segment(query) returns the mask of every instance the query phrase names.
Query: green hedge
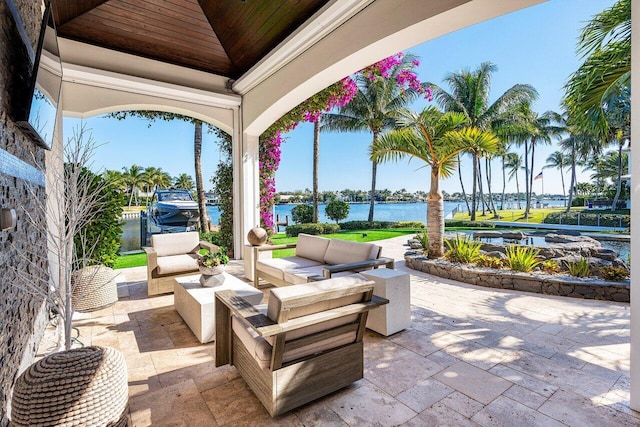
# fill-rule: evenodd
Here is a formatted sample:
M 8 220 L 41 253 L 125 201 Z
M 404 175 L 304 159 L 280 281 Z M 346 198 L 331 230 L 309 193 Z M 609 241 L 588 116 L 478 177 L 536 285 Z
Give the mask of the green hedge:
M 324 223 L 306 223 L 302 224 L 290 225 L 286 227 L 286 235 L 289 237 L 295 237 L 302 233 L 315 235 L 324 234 L 332 234 L 340 232 L 340 226 L 336 224 Z
M 445 220 L 445 227 L 452 227 L 475 228 L 495 228 L 495 224 L 491 222 L 481 221 L 457 220 Z
M 571 212 L 567 213 L 563 212 L 555 212 L 549 214 L 544 218 L 543 222 L 549 224 L 557 224 L 578 225 L 612 227 L 619 227 L 621 226 L 627 228 L 630 226 L 630 216 L 626 215 L 586 213 Z M 598 217 L 600 218 L 598 223 Z
M 391 221 L 375 221 L 371 222 L 365 221 L 348 221 L 346 222 L 340 223 L 340 229 L 345 230 L 356 230 L 379 229 L 402 228 L 424 228 L 425 226 L 422 222 L 416 221 L 403 221 L 399 222 Z

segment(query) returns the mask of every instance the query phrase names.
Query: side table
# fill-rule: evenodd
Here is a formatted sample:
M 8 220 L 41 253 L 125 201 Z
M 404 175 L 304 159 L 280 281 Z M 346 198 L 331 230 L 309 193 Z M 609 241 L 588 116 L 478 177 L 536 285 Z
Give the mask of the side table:
M 393 269 L 381 268 L 380 269 L 368 270 L 359 273 L 367 279 L 374 281 L 374 295 L 388 299 L 390 303 L 369 311 L 366 327 L 385 336 L 393 334 L 409 327 L 411 323 L 410 294 L 410 275 Z

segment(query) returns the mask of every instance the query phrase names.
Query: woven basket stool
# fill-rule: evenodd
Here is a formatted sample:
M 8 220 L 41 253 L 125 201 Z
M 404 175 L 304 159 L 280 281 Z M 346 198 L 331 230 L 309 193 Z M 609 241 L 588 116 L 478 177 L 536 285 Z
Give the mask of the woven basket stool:
M 110 306 L 116 303 L 118 299 L 115 277 L 119 274 L 114 272 L 111 268 L 104 266 L 88 266 L 73 273 L 72 280 L 73 293 L 72 294 L 72 301 L 75 311 L 82 312 L 89 312 L 99 310 Z
M 90 346 L 51 354 L 33 364 L 17 378 L 12 400 L 11 426 L 129 426 L 127 369 L 123 355 L 117 350 L 107 347 Z

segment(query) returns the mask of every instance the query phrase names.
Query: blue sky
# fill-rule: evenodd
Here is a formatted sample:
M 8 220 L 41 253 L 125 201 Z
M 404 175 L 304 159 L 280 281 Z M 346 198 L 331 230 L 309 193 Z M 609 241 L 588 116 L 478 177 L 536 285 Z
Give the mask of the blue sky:
M 534 107 L 536 111 L 558 110 L 565 80 L 581 63 L 574 51 L 579 30 L 590 17 L 613 4 L 613 0 L 552 0 L 545 3 L 455 32 L 408 50 L 422 60 L 417 72 L 420 80 L 439 83 L 447 73 L 476 68 L 481 62 L 490 61 L 499 67 L 493 77 L 491 94 L 493 99 L 516 83 L 529 83 L 537 89 L 540 96 Z M 94 161 L 94 168 L 120 169 L 134 164 L 159 167 L 175 176 L 183 172 L 194 176 L 192 141 L 194 126 L 180 122 L 155 122 L 149 128 L 146 121 L 133 119 L 120 122 L 100 117 L 84 120 L 96 140 L 105 144 L 99 148 Z M 321 190 L 370 189 L 371 165 L 366 152 L 372 138 L 370 133 L 321 133 L 319 183 Z M 282 149 L 282 161 L 276 177 L 278 191 L 303 190 L 312 186 L 312 149 L 313 127 L 309 124 L 302 124 L 294 131 L 289 133 Z M 403 188 L 409 191 L 428 190 L 428 169 L 419 161 L 380 164 L 378 168 L 377 188 L 395 190 Z M 203 144 L 203 175 L 209 188 L 208 180 L 214 174 L 219 158 L 219 151 L 212 135 L 205 134 Z M 562 193 L 559 171 L 544 169 L 544 193 Z M 549 154 L 558 149 L 553 145 L 536 149 L 535 174 L 539 172 Z M 456 176 L 441 182 L 441 188 L 450 193 L 461 190 Z M 501 190 L 502 182 L 499 161 L 493 167 L 493 188 Z M 462 163 L 465 186 L 471 187 L 471 163 L 468 159 Z M 74 126 L 80 123 L 79 119 L 65 118 L 64 133 L 70 135 Z M 416 111 L 427 105 L 425 100 L 412 106 Z M 541 179 L 534 182 L 534 191 L 540 192 Z M 507 184 L 507 191 L 515 191 L 515 181 Z M 579 181 L 588 181 L 588 173 L 580 176 Z

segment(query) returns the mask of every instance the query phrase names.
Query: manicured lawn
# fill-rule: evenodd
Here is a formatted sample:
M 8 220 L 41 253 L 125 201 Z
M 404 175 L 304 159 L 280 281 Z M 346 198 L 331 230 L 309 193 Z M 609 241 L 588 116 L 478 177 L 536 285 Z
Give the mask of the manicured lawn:
M 146 253 L 142 252 L 143 253 L 138 253 L 132 254 L 122 255 L 117 258 L 115 264 L 114 269 L 128 268 L 131 267 L 145 266 L 147 262 Z
M 531 209 L 528 220 L 524 218 L 524 209 L 500 210 L 498 212 L 501 218 L 496 218 L 491 212 L 483 216 L 480 212 L 476 214 L 476 220 L 481 221 L 504 221 L 530 223 L 542 223 L 544 218 L 549 214 L 553 212 L 564 212 L 565 208 L 560 207 L 558 208 L 549 208 Z M 471 216 L 467 213 L 459 213 L 455 215 L 455 220 L 469 220 Z M 582 210 L 585 208 L 579 207 L 572 207 L 572 211 Z

